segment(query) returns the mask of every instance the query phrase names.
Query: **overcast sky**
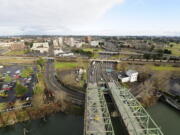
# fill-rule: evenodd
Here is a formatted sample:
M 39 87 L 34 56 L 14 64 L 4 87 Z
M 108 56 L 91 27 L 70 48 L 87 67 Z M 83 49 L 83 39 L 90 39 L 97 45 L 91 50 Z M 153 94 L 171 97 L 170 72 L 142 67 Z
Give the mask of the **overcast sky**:
M 20 35 L 35 34 L 33 35 L 42 34 L 59 34 L 66 35 L 70 34 L 75 35 L 139 35 L 159 35 L 176 36 L 180 36 L 180 0 L 0 0 L 0 35 Z

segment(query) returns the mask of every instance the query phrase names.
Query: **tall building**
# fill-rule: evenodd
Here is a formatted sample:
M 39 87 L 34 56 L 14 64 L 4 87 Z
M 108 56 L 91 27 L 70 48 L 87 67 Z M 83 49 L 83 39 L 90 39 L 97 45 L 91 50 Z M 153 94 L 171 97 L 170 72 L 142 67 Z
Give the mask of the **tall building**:
M 58 40 L 54 39 L 56 40 L 53 40 L 53 44 L 54 48 L 59 48 L 59 45 Z
M 71 37 L 70 40 L 70 46 L 74 46 L 74 38 Z
M 60 47 L 61 46 L 63 45 L 63 37 L 59 37 L 58 39 Z

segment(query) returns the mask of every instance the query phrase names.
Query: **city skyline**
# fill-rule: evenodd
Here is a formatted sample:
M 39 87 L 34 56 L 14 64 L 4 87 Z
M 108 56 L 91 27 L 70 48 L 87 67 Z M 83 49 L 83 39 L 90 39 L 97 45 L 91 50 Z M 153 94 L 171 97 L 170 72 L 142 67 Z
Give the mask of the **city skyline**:
M 116 36 L 135 35 L 139 36 L 143 35 L 148 36 L 180 36 L 180 10 L 178 7 L 180 1 L 176 0 L 110 0 L 112 1 L 106 0 L 79 0 L 75 1 L 69 0 L 34 0 L 30 1 L 18 0 L 14 1 L 6 0 L 0 0 L 0 13 L 1 17 L 0 26 L 0 36 L 17 35 L 105 35 Z

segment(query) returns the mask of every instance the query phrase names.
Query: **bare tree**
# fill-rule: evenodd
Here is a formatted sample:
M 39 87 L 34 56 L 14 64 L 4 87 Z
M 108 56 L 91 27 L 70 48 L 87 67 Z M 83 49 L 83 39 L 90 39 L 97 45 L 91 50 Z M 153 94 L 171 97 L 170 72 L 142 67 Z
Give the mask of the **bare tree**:
M 158 72 L 152 76 L 153 84 L 156 89 L 156 90 L 163 91 L 168 91 L 170 86 L 169 84 L 170 82 L 171 72 L 167 71 L 160 71 L 162 72 Z
M 141 91 L 140 95 L 138 96 L 140 99 L 143 105 L 144 104 L 146 106 L 150 106 L 153 102 L 154 104 L 155 99 L 154 101 L 154 94 L 155 88 L 152 82 L 153 81 L 148 80 L 146 81 L 139 86 L 139 90 Z

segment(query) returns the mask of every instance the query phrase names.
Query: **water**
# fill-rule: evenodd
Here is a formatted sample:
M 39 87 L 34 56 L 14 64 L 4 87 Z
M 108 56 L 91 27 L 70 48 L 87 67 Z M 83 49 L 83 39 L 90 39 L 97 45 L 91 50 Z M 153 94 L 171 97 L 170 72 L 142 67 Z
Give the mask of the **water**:
M 82 135 L 83 133 L 83 116 L 67 115 L 63 113 L 58 113 L 56 114 L 51 116 L 46 119 L 48 120 L 45 121 L 41 119 L 42 120 L 35 120 L 19 124 L 14 125 L 16 126 L 12 126 L 5 128 L 0 128 L 0 135 L 23 135 L 23 131 L 24 127 L 29 130 L 29 133 L 26 135 Z
M 158 125 L 162 130 L 164 134 L 165 135 L 180 135 L 180 111 L 178 111 L 167 104 L 166 103 L 158 102 L 157 104 L 152 107 L 148 109 L 148 111 L 152 117 L 156 122 Z
M 49 117 L 48 117 L 46 121 L 40 120 L 35 120 L 19 124 L 5 128 L 0 128 L 0 135 L 23 135 L 23 129 L 24 127 L 30 131 L 28 135 L 82 135 L 83 133 L 83 116 L 67 115 L 63 113 L 58 113 Z M 180 135 L 180 111 L 178 111 L 166 104 L 161 102 L 158 102 L 157 104 L 152 107 L 148 109 L 148 111 L 156 122 L 161 128 L 164 134 L 165 135 Z

